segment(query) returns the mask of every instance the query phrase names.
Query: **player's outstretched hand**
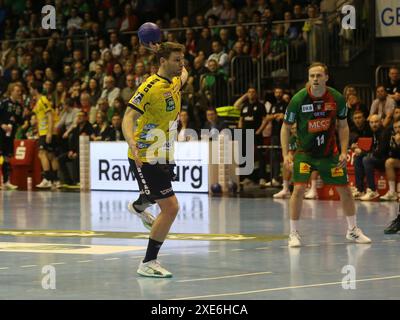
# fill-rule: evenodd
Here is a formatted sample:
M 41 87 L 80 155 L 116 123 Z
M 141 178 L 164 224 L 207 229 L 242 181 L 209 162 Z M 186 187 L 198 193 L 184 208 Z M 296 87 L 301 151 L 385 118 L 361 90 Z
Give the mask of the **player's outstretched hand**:
M 347 165 L 347 154 L 340 154 L 338 163 L 337 167 L 340 168 L 345 168 Z
M 155 43 L 149 42 L 151 43 L 145 44 L 143 43 L 142 45 L 147 49 L 150 51 L 154 52 L 155 53 L 159 50 L 160 46 L 160 44 L 159 43 Z

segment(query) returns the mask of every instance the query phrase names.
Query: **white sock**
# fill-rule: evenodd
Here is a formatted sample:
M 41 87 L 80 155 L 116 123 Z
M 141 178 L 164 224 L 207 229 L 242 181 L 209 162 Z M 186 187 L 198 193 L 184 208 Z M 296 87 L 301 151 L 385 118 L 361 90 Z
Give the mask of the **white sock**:
M 348 229 L 351 230 L 355 228 L 356 226 L 356 215 L 352 215 L 354 216 L 346 216 L 346 218 L 348 225 Z
M 287 180 L 283 180 L 283 190 L 288 190 L 289 188 L 289 181 Z
M 389 181 L 389 190 L 391 193 L 395 193 L 395 181 Z
M 315 180 L 311 180 L 311 190 L 315 192 L 317 192 L 316 183 L 318 182 Z
M 293 232 L 298 230 L 298 221 L 300 220 L 294 220 L 290 219 L 290 232 Z

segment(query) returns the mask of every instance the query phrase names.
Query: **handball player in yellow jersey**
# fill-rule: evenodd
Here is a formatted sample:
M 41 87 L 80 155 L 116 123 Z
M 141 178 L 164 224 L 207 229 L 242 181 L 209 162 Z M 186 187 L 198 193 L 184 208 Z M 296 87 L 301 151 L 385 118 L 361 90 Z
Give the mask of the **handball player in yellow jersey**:
M 159 65 L 159 71 L 145 80 L 139 87 L 129 102 L 122 124 L 123 133 L 129 146 L 128 156 L 131 169 L 136 177 L 140 191 L 140 197 L 135 201 L 128 204 L 129 211 L 139 216 L 147 228 L 151 230 L 146 254 L 137 271 L 142 276 L 163 278 L 172 277 L 171 273 L 160 265 L 157 259 L 158 253 L 175 219 L 179 209 L 178 201 L 173 191 L 171 183 L 174 177 L 173 146 L 177 136 L 177 126 L 178 118 L 181 107 L 181 90 L 188 77 L 188 73 L 184 67 L 184 46 L 176 43 L 167 42 L 152 46 L 155 51 Z M 156 203 L 160 206 L 161 211 L 156 219 L 145 209 Z

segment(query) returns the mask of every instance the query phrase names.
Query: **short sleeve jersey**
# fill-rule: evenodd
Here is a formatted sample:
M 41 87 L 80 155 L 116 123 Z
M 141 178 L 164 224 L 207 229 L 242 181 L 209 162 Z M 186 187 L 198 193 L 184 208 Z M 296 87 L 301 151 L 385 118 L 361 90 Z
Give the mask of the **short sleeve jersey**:
M 342 95 L 333 88 L 327 87 L 325 94 L 321 97 L 313 97 L 308 88 L 301 89 L 291 100 L 285 114 L 284 121 L 289 124 L 297 123 L 298 151 L 308 153 L 312 156 L 317 157 L 329 157 L 338 153 L 338 148 L 336 138 L 336 119 L 343 120 L 347 118 L 347 109 L 345 101 Z
M 164 159 L 162 160 L 173 161 L 173 152 L 174 142 L 177 138 L 177 131 L 178 117 L 181 107 L 181 81 L 179 77 L 174 77 L 171 81 L 156 74 L 146 79 L 139 87 L 127 105 L 141 114 L 137 122 L 134 138 L 137 143 L 139 157 L 142 162 L 151 162 Z M 128 157 L 133 159 L 130 148 L 128 152 Z
M 51 102 L 45 96 L 41 96 L 38 101 L 37 101 L 33 110 L 37 117 L 38 125 L 39 136 L 42 136 L 47 135 L 48 127 L 49 127 L 47 113 L 49 112 L 53 112 L 53 110 Z
M 241 110 L 240 116 L 243 117 L 243 129 L 252 129 L 257 130 L 261 125 L 266 114 L 265 106 L 261 103 L 257 101 L 256 103 L 245 103 Z

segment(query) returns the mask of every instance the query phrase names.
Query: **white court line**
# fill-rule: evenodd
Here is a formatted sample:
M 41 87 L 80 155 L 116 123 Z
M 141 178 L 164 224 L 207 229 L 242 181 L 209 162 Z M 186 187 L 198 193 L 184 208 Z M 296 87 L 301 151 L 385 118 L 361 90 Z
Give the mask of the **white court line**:
M 208 278 L 193 279 L 183 280 L 175 281 L 180 283 L 185 282 L 189 282 L 202 281 L 215 280 L 232 278 L 236 278 L 241 277 L 259 275 L 266 274 L 270 274 L 273 272 L 260 272 L 256 273 L 253 273 L 241 274 L 225 276 Z
M 23 268 L 28 268 L 35 267 L 38 265 L 26 265 L 22 266 L 19 267 Z
M 212 253 L 217 253 L 220 251 L 218 250 L 210 250 L 207 252 Z
M 0 270 L 5 270 L 9 269 L 9 267 L 1 267 Z
M 382 242 L 397 242 L 397 240 L 382 240 Z
M 318 247 L 321 245 L 319 244 L 310 244 L 306 245 L 303 246 L 307 247 Z
M 256 248 L 253 249 L 257 250 L 266 250 L 272 248 L 270 247 L 260 247 Z
M 62 265 L 67 263 L 64 262 L 58 262 L 54 263 L 51 263 L 51 265 Z
M 263 289 L 250 291 L 234 292 L 218 294 L 199 296 L 185 297 L 181 298 L 169 299 L 172 300 L 184 300 L 199 299 L 215 297 L 232 296 L 242 295 L 249 294 L 266 292 L 279 291 L 295 289 L 307 288 L 318 287 L 342 284 L 342 281 L 338 282 L 324 283 L 305 285 L 298 286 L 280 287 L 267 289 Z M 400 275 L 395 275 L 397 276 L 392 276 L 376 278 L 371 278 L 356 280 L 353 282 L 361 282 L 374 281 L 394 279 L 400 279 Z
M 77 261 L 77 263 L 86 263 L 94 261 L 92 260 L 80 260 L 82 261 Z
M 230 251 L 243 251 L 247 249 L 245 249 L 233 249 Z
M 117 257 L 113 258 L 106 258 L 103 260 L 107 261 L 118 260 L 121 258 L 115 258 Z

